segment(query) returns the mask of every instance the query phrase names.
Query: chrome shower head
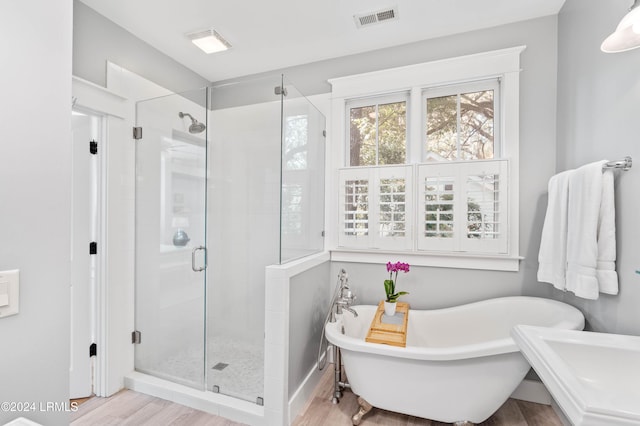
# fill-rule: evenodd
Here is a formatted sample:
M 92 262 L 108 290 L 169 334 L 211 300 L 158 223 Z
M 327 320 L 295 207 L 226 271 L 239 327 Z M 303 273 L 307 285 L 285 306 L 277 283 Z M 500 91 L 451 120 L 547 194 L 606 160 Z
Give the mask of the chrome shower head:
M 194 123 L 189 126 L 189 132 L 193 134 L 195 134 L 203 132 L 206 128 L 206 127 L 203 123 L 199 122 L 196 120 L 194 120 Z
M 203 123 L 199 122 L 192 116 L 188 113 L 179 112 L 179 114 L 178 114 L 180 118 L 184 118 L 184 116 L 188 116 L 191 119 L 192 123 L 189 127 L 189 129 L 188 129 L 190 133 L 195 134 L 203 132 L 206 128 L 206 127 Z

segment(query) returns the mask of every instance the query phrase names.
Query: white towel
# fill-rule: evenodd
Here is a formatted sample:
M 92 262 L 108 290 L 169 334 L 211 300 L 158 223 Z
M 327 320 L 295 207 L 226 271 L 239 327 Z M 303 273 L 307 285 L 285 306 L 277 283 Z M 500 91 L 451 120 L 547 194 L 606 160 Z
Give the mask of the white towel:
M 603 188 L 603 174 L 602 167 L 605 161 L 595 162 L 576 169 L 570 176 L 569 183 L 568 207 L 567 244 L 567 262 L 566 289 L 573 292 L 580 297 L 595 300 L 599 295 L 599 286 L 596 271 L 598 264 L 598 229 Z
M 539 281 L 551 283 L 556 289 L 565 290 L 566 265 L 568 198 L 569 180 L 573 171 L 569 170 L 551 177 L 548 184 L 548 203 L 544 221 L 538 258 L 539 266 L 537 277 Z
M 618 294 L 618 276 L 615 270 L 616 250 L 616 239 L 614 189 L 614 174 L 613 170 L 604 170 L 602 176 L 602 195 L 600 207 L 600 212 L 597 241 L 598 241 L 598 251 L 596 275 L 598 282 L 600 292 L 614 295 Z

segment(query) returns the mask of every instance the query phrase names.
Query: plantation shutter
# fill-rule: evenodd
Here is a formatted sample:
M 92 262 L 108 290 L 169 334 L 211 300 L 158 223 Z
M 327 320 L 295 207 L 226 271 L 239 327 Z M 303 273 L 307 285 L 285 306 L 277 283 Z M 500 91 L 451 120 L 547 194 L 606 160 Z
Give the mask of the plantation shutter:
M 412 166 L 406 166 L 380 167 L 375 169 L 377 221 L 375 225 L 376 231 L 373 235 L 374 247 L 386 249 L 411 249 L 413 238 L 413 225 L 412 178 Z
M 371 174 L 369 168 L 350 168 L 348 169 L 340 169 L 339 174 L 340 189 L 339 196 L 339 220 L 340 228 L 338 241 L 340 246 L 358 248 L 366 248 L 371 245 L 369 236 L 370 226 L 370 212 L 369 201 L 371 189 Z
M 418 165 L 419 207 L 418 221 L 419 225 L 418 249 L 424 250 L 447 251 L 455 251 L 459 249 L 457 242 L 460 231 L 458 222 L 455 220 L 461 208 L 460 201 L 461 197 L 458 191 L 459 183 L 459 168 L 457 164 L 441 163 L 441 164 Z
M 502 254 L 507 253 L 508 217 L 507 213 L 508 179 L 508 160 L 493 160 L 454 163 L 422 164 L 418 166 L 418 227 L 418 250 Z
M 339 170 L 340 193 L 339 220 L 340 228 L 338 242 L 340 246 L 350 248 L 401 249 L 411 249 L 413 244 L 413 215 L 414 207 L 412 197 L 412 165 L 390 166 L 348 168 Z

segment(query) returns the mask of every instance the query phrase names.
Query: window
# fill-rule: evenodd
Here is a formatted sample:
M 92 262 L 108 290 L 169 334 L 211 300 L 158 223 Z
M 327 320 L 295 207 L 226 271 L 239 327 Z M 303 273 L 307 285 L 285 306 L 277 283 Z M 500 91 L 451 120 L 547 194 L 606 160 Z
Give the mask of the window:
M 405 94 L 347 101 L 349 136 L 350 165 L 359 167 L 340 171 L 344 203 L 341 218 L 343 229 L 338 245 L 345 247 L 386 249 L 414 248 L 407 218 L 409 213 L 415 213 L 418 217 L 415 249 L 442 252 L 505 253 L 507 217 L 503 210 L 507 184 L 507 171 L 506 162 L 485 161 L 501 155 L 496 148 L 495 113 L 498 109 L 495 101 L 499 86 L 497 78 L 483 81 L 433 88 L 422 89 L 421 115 L 425 116 L 426 142 L 425 162 L 413 167 L 381 167 L 386 164 L 401 164 L 406 163 L 407 101 L 394 101 Z M 408 189 L 412 187 L 413 178 L 417 175 L 418 205 L 411 204 Z M 482 166 L 474 165 L 479 160 Z
M 283 161 L 285 170 L 305 170 L 307 167 L 307 152 L 308 130 L 308 117 L 305 113 L 304 115 L 292 115 L 285 118 L 284 140 Z
M 498 157 L 499 149 L 496 131 L 496 120 L 499 115 L 497 99 L 499 99 L 499 83 L 497 79 L 487 81 L 425 90 L 424 109 L 426 113 L 426 130 L 425 134 L 426 146 L 426 161 L 441 160 L 467 160 L 490 159 Z
M 312 195 L 324 192 L 324 169 L 325 149 L 323 136 L 325 125 L 324 118 L 308 102 L 305 98 L 294 97 L 284 104 L 282 127 L 282 153 L 281 161 L 282 169 L 279 177 L 281 181 L 280 204 L 281 213 L 280 230 L 281 262 L 291 260 L 324 247 L 324 210 L 318 203 L 324 204 L 323 199 Z M 270 180 L 273 176 L 268 175 L 264 177 Z
M 281 231 L 284 236 L 301 236 L 303 233 L 303 213 L 302 209 L 303 205 L 303 197 L 304 189 L 302 185 L 296 184 L 291 184 L 283 183 L 281 191 L 282 191 L 282 210 Z
M 372 166 L 381 165 L 404 164 L 406 160 L 407 120 L 407 94 L 398 94 L 400 95 L 349 101 L 348 106 L 349 138 L 349 166 Z
M 308 134 L 309 120 L 307 114 L 286 115 L 284 122 L 283 153 L 283 175 L 281 191 L 281 230 L 283 237 L 287 237 L 287 242 L 290 244 L 294 237 L 299 237 L 303 236 L 304 216 L 303 208 L 305 200 L 304 194 L 308 192 L 307 186 L 308 148 Z
M 332 163 L 338 177 L 332 203 L 337 213 L 329 223 L 329 241 L 333 259 L 341 261 L 386 262 L 390 253 L 400 252 L 415 265 L 423 265 L 516 271 L 519 267 L 518 210 L 519 90 L 520 54 L 524 47 L 506 49 L 329 80 L 332 85 L 332 144 L 345 141 L 340 153 L 332 152 Z

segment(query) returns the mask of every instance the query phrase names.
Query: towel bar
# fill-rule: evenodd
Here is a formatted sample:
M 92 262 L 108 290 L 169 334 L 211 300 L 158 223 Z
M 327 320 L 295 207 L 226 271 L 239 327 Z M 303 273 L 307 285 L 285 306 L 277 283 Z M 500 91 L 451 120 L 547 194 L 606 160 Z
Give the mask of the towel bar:
M 626 156 L 623 160 L 613 161 L 608 162 L 603 165 L 603 170 L 608 169 L 621 169 L 625 171 L 629 170 L 632 166 L 632 159 L 630 156 Z

